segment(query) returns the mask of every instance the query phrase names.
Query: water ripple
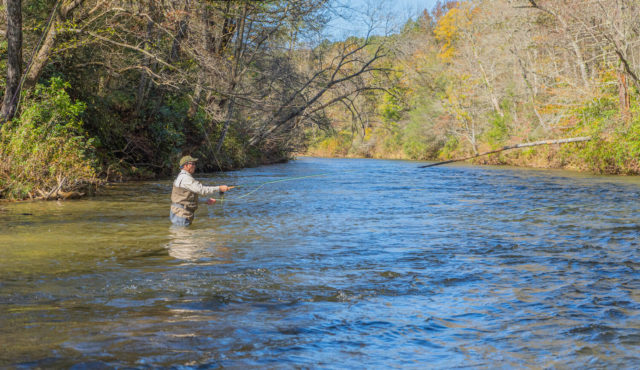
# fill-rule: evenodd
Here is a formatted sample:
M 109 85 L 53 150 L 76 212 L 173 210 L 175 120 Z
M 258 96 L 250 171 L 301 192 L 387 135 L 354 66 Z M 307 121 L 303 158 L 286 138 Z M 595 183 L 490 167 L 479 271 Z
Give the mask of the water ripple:
M 439 368 L 637 368 L 640 363 L 640 251 L 637 240 L 640 233 L 640 180 L 633 178 L 597 177 L 567 172 L 449 165 L 420 171 L 412 161 L 332 160 L 306 158 L 295 162 L 199 177 L 210 183 L 247 184 L 320 174 L 325 176 L 270 184 L 251 194 L 251 187 L 233 189 L 217 206 L 202 206 L 191 229 L 170 228 L 166 210 L 171 180 L 114 186 L 102 197 L 74 202 L 6 204 L 0 211 L 0 247 L 0 367 L 148 367 Z

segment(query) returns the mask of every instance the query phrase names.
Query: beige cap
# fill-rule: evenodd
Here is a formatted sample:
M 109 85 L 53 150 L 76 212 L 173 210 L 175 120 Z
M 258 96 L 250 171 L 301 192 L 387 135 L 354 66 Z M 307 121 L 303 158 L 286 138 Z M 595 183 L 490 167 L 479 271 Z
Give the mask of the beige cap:
M 189 162 L 194 162 L 198 161 L 198 159 L 190 156 L 184 156 L 180 159 L 179 164 L 180 168 L 181 167 L 185 164 Z

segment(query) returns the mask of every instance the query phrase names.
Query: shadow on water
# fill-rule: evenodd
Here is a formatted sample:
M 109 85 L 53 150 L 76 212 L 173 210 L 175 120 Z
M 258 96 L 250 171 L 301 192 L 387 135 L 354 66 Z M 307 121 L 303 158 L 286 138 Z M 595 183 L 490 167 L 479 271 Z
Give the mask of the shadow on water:
M 640 230 L 639 178 L 597 177 L 566 172 L 452 165 L 419 171 L 413 162 L 303 158 L 294 162 L 220 174 L 199 174 L 206 183 L 244 184 L 213 206 L 202 205 L 191 228 L 175 228 L 168 221 L 170 180 L 111 186 L 103 196 L 79 201 L 0 204 L 0 366 L 49 367 L 310 367 L 636 367 L 640 362 L 640 254 L 637 242 Z

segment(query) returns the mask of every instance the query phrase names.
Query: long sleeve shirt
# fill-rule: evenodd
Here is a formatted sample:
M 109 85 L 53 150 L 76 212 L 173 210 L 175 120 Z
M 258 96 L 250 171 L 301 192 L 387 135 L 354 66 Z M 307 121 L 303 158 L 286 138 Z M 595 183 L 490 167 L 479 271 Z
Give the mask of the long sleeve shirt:
M 219 186 L 206 186 L 202 185 L 199 181 L 195 180 L 190 173 L 185 170 L 181 170 L 178 176 L 173 183 L 174 187 L 183 188 L 200 195 L 205 195 L 214 193 L 219 191 Z

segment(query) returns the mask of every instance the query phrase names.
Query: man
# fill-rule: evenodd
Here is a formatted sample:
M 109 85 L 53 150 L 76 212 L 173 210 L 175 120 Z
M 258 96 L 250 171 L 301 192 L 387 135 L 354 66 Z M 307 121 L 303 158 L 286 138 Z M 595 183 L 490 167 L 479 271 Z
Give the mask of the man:
M 198 195 L 202 195 L 211 194 L 217 192 L 225 192 L 230 188 L 226 185 L 214 186 L 204 186 L 191 176 L 195 172 L 197 159 L 190 156 L 183 156 L 179 163 L 181 171 L 174 182 L 171 197 L 170 219 L 173 224 L 179 226 L 187 226 L 191 224 L 193 220 L 195 212 L 198 206 Z M 216 200 L 211 197 L 206 203 L 213 204 Z

